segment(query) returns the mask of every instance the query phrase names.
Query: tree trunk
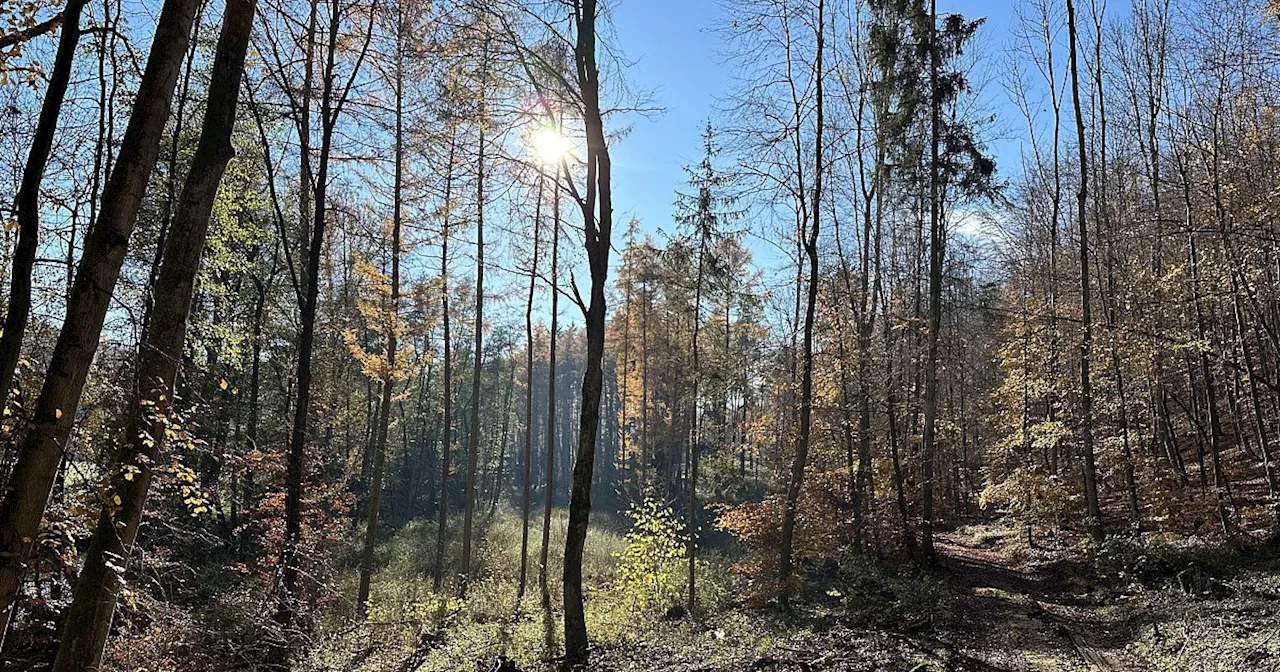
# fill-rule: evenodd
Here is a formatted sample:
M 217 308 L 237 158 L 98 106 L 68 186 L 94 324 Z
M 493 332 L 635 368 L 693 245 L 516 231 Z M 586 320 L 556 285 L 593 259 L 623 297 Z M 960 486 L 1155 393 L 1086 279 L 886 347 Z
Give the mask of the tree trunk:
M 547 402 L 547 417 L 545 427 L 546 453 L 545 486 L 539 572 L 539 585 L 544 614 L 550 614 L 550 597 L 547 572 L 549 552 L 551 516 L 553 502 L 557 452 L 554 447 L 557 439 L 555 418 L 557 402 L 556 395 L 558 323 L 558 247 L 560 227 L 560 188 L 557 180 L 553 193 L 553 217 L 550 271 L 551 317 L 550 321 Z
M 236 106 L 257 0 L 228 0 L 215 56 L 202 133 L 175 214 L 159 271 L 146 340 L 140 348 L 136 398 L 138 406 L 131 411 L 111 485 L 90 544 L 64 628 L 54 672 L 98 669 L 122 585 L 121 574 L 128 561 L 140 524 L 155 462 L 164 444 L 171 417 L 175 383 L 183 349 L 196 277 L 205 245 L 211 213 L 223 173 L 233 154 L 232 139 Z
M 532 236 L 533 241 L 525 319 L 526 335 L 526 377 L 525 432 L 523 452 L 521 561 L 516 603 L 518 611 L 527 585 L 529 523 L 531 500 L 530 496 L 532 448 L 534 417 L 533 410 L 534 360 L 533 305 L 536 287 L 539 236 L 545 176 L 543 172 L 539 171 Z
M 437 594 L 442 590 L 445 562 L 445 543 L 449 494 L 448 490 L 453 417 L 452 408 L 452 339 L 448 287 L 448 249 L 454 169 L 457 127 L 453 127 L 451 136 L 444 196 L 445 211 L 442 228 L 441 257 L 441 311 L 443 322 L 443 381 L 442 385 L 443 403 L 442 433 L 440 466 L 441 474 L 436 537 L 436 546 L 433 589 Z
M 588 642 L 583 600 L 582 561 L 589 523 L 596 443 L 599 427 L 606 325 L 606 292 L 612 223 L 611 164 L 599 99 L 599 72 L 596 60 L 597 0 L 582 0 L 577 4 L 575 59 L 583 109 L 587 143 L 586 180 L 585 193 L 580 201 L 591 280 L 590 305 L 584 306 L 587 353 L 583 377 L 577 455 L 574 463 L 563 571 L 565 613 L 564 617 L 566 660 L 569 665 L 586 662 Z
M 687 570 L 688 592 L 688 612 L 695 615 L 696 603 L 696 568 L 698 525 L 697 509 L 698 505 L 697 491 L 699 460 L 698 450 L 701 439 L 701 415 L 699 411 L 699 394 L 701 379 L 701 364 L 699 342 L 701 319 L 701 308 L 705 270 L 704 259 L 710 234 L 704 225 L 700 225 L 697 267 L 692 339 L 693 361 L 693 417 L 691 422 L 692 430 L 690 445 L 690 473 L 688 491 Z
M 265 283 L 255 278 L 257 289 L 257 295 L 252 334 L 252 347 L 249 398 L 249 416 L 246 436 L 249 450 L 258 451 L 258 438 L 260 414 L 261 371 L 266 299 L 277 268 L 279 247 L 282 242 L 277 242 L 272 261 L 270 275 Z M 246 468 L 241 493 L 242 507 L 246 514 L 252 510 L 254 502 L 254 469 Z M 242 529 L 238 543 L 238 558 L 242 561 L 247 561 L 251 536 L 250 526 L 246 526 Z
M 286 633 L 292 628 L 298 602 L 298 580 L 301 574 L 299 548 L 302 530 L 302 495 L 313 377 L 312 368 L 321 267 L 327 223 L 327 195 L 334 133 L 354 77 L 348 80 L 348 88 L 340 91 L 335 87 L 337 53 L 342 12 L 338 4 L 330 5 L 328 36 L 321 97 L 321 141 L 312 202 L 313 208 L 310 239 L 304 250 L 307 262 L 302 280 L 304 291 L 299 313 L 298 359 L 295 379 L 296 389 L 293 418 L 289 436 L 285 486 L 285 534 L 281 555 L 281 577 L 275 621 Z M 370 25 L 353 67 L 358 72 L 367 52 L 372 33 Z M 275 647 L 269 652 L 274 662 L 288 661 L 288 647 Z
M 166 0 L 158 21 L 155 36 L 115 167 L 103 192 L 101 212 L 85 242 L 84 251 L 67 304 L 67 311 L 31 420 L 32 425 L 20 445 L 18 459 L 0 506 L 0 632 L 6 631 L 22 575 L 33 546 L 53 482 L 69 440 L 88 372 L 98 345 L 104 320 L 148 181 L 158 156 L 159 146 L 198 3 L 194 0 Z
M 470 579 L 474 512 L 477 498 L 476 490 L 477 464 L 480 441 L 481 423 L 480 415 L 483 351 L 484 262 L 485 154 L 484 88 L 485 80 L 483 70 L 488 60 L 488 43 L 486 39 L 480 82 L 480 117 L 478 121 L 478 142 L 476 194 L 477 204 L 476 267 L 474 348 L 466 488 L 465 492 L 463 540 L 460 593 L 465 598 Z
M 367 523 L 362 547 L 357 603 L 357 611 L 361 620 L 366 618 L 380 514 L 388 437 L 391 420 L 391 410 L 396 378 L 400 293 L 400 271 L 404 146 L 403 140 L 404 58 L 406 25 L 402 6 L 397 5 L 396 45 L 394 82 L 395 88 L 395 116 L 393 210 L 391 238 L 390 304 L 386 327 L 386 369 L 383 375 L 378 426 L 367 500 Z
M 943 267 L 945 259 L 946 235 L 942 218 L 941 189 L 939 169 L 940 115 L 941 95 L 938 88 L 939 53 L 936 2 L 932 0 L 930 12 L 930 97 L 931 102 L 930 179 L 930 242 L 927 349 L 924 374 L 925 380 L 924 419 L 921 462 L 922 515 L 921 528 L 923 559 L 931 563 L 934 559 L 933 521 L 934 515 L 934 474 L 936 454 L 936 426 L 939 382 L 938 377 L 939 343 L 941 326 L 941 300 Z
M 1101 539 L 1104 534 L 1099 503 L 1093 440 L 1093 406 L 1090 362 L 1092 351 L 1092 334 L 1087 212 L 1088 180 L 1087 149 L 1083 114 L 1080 95 L 1077 56 L 1077 35 L 1073 0 L 1067 0 L 1069 49 L 1069 63 L 1079 159 L 1079 185 L 1077 193 L 1077 224 L 1079 235 L 1079 254 L 1081 301 L 1080 383 L 1081 389 L 1080 446 L 1088 527 L 1094 539 Z
M 825 169 L 823 161 L 824 102 L 823 98 L 825 18 L 825 1 L 818 0 L 817 9 L 819 15 L 816 31 L 815 78 L 816 112 L 814 162 L 815 171 L 812 192 L 811 219 L 803 243 L 804 251 L 808 259 L 808 290 L 803 329 L 803 362 L 798 436 L 789 479 L 786 504 L 781 533 L 781 551 L 779 575 L 779 604 L 785 609 L 790 609 L 791 577 L 795 526 L 810 445 L 813 393 L 814 326 L 819 279 L 818 243 L 820 227 L 822 186 Z
M 31 308 L 32 275 L 38 247 L 39 229 L 39 192 L 56 132 L 57 124 L 71 75 L 71 70 L 80 35 L 79 19 L 86 0 L 68 0 L 61 17 L 62 29 L 57 52 L 30 149 L 24 168 L 15 206 L 18 229 L 18 238 L 14 253 L 9 299 L 0 339 L 0 394 L 6 395 L 12 385 Z

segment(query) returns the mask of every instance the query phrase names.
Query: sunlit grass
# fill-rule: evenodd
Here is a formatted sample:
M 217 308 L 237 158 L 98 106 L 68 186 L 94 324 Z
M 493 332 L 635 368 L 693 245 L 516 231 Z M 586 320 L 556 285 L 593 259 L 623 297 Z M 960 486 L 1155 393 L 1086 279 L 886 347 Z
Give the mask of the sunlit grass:
M 458 524 L 451 520 L 445 560 L 446 586 L 441 597 L 434 592 L 435 524 L 424 520 L 409 524 L 377 549 L 368 620 L 362 624 L 353 624 L 357 574 L 354 568 L 343 574 L 342 603 L 330 611 L 322 629 L 312 662 L 318 668 L 340 668 L 359 658 L 361 670 L 395 669 L 421 648 L 421 670 L 452 670 L 474 667 L 475 661 L 505 655 L 526 666 L 557 655 L 562 635 L 562 570 L 567 511 L 558 508 L 552 511 L 547 573 L 551 612 L 543 612 L 538 577 L 542 516 L 537 510 L 531 515 L 527 588 L 517 611 L 517 593 L 520 568 L 521 522 L 518 512 L 501 508 L 489 521 L 482 520 L 482 537 L 473 552 L 473 578 L 464 599 L 459 597 L 459 541 L 453 533 Z M 621 553 L 626 543 L 618 521 L 595 513 L 586 544 L 583 571 L 589 626 L 595 641 L 615 641 L 635 631 L 636 615 L 625 601 L 609 594 Z

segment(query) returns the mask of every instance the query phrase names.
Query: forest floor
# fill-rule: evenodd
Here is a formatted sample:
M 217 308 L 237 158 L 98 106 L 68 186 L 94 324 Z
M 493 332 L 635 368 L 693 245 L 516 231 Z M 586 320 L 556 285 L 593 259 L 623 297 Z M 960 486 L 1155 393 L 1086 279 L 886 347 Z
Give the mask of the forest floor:
M 709 552 L 703 581 L 704 611 L 695 619 L 653 608 L 640 609 L 612 586 L 625 540 L 610 526 L 593 526 L 588 546 L 588 620 L 593 631 L 590 672 L 996 672 L 1145 670 L 1203 672 L 1280 672 L 1280 543 L 1241 538 L 1225 544 L 1214 536 L 1117 535 L 1097 545 L 1076 534 L 1037 529 L 1034 544 L 1028 544 L 1025 529 L 1000 520 L 978 520 L 938 533 L 936 566 L 922 570 L 909 564 L 848 561 L 836 569 L 811 567 L 804 591 L 791 614 L 741 598 L 752 586 L 728 570 L 730 560 Z M 375 608 L 369 622 L 353 629 L 348 616 L 336 615 L 318 641 L 307 671 L 430 672 L 549 672 L 556 669 L 560 623 L 558 604 L 545 613 L 531 596 L 526 609 L 512 612 L 519 561 L 519 518 L 500 513 L 487 528 L 480 550 L 490 578 L 476 583 L 466 601 L 447 601 L 448 621 L 436 620 L 438 602 L 422 568 L 430 566 L 429 527 L 411 526 L 379 548 L 383 569 L 375 577 Z M 553 554 L 549 573 L 555 595 L 560 572 Z M 680 588 L 682 564 L 670 579 Z
M 1016 671 L 1031 670 L 1148 670 L 1147 663 L 1126 648 L 1132 635 L 1130 624 L 1088 595 L 1076 592 L 1084 584 L 1069 580 L 1047 567 L 1039 567 L 1007 548 L 1005 536 L 984 526 L 970 526 L 942 534 L 936 543 L 940 567 L 939 574 L 956 596 L 956 614 L 953 629 L 943 635 L 955 652 L 955 669 Z
M 789 672 L 876 670 L 983 672 L 1191 670 L 1280 672 L 1280 550 L 1274 544 L 1207 553 L 1197 546 L 1170 547 L 1163 542 L 1119 540 L 1085 561 L 1079 536 L 1041 538 L 1030 548 L 1021 533 L 998 522 L 981 522 L 940 533 L 936 545 L 938 564 L 928 575 L 942 584 L 949 597 L 948 614 L 920 627 L 851 626 L 837 611 L 810 607 L 787 619 L 737 609 L 703 624 L 710 637 L 671 638 L 600 650 L 592 669 L 613 672 L 732 672 L 742 670 Z
M 851 627 L 837 617 L 826 618 L 819 610 L 798 614 L 777 632 L 766 626 L 751 646 L 722 646 L 721 642 L 737 639 L 715 618 L 707 622 L 716 641 L 705 647 L 684 646 L 674 651 L 669 644 L 646 643 L 622 648 L 604 648 L 597 657 L 593 669 L 615 671 L 729 672 L 739 670 L 767 670 L 773 672 L 807 672 L 819 670 L 881 670 L 981 672 L 1151 670 L 1148 661 L 1127 648 L 1133 636 L 1132 625 L 1126 617 L 1082 590 L 1085 582 L 1064 577 L 1052 566 L 1040 567 L 1009 546 L 1013 531 L 989 525 L 973 525 L 946 532 L 937 539 L 938 566 L 932 573 L 951 595 L 951 615 L 930 626 L 901 630 Z

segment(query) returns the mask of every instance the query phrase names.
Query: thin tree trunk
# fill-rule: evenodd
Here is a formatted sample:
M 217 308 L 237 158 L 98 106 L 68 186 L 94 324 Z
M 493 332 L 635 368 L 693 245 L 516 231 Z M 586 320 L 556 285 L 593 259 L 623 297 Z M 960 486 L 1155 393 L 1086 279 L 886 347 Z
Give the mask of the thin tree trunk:
M 799 423 L 795 454 L 791 465 L 786 504 L 781 532 L 781 551 L 779 575 L 779 604 L 785 609 L 790 609 L 791 579 L 795 526 L 810 445 L 813 393 L 814 328 L 819 278 L 818 244 L 820 227 L 823 175 L 826 169 L 823 161 L 824 103 L 824 82 L 825 0 L 818 0 L 817 9 L 819 16 L 816 30 L 815 77 L 815 111 L 814 176 L 809 227 L 804 233 L 803 247 L 808 260 L 808 282 L 802 341 L 803 353 Z
M 922 514 L 922 549 L 926 563 L 934 561 L 933 527 L 934 523 L 934 482 L 935 475 L 939 345 L 941 325 L 941 299 L 943 266 L 945 258 L 946 236 L 942 219 L 941 189 L 939 169 L 940 117 L 941 95 L 939 91 L 939 55 L 936 0 L 932 0 L 930 14 L 930 94 L 931 104 L 930 179 L 930 243 L 927 350 L 924 374 L 925 382 L 924 419 L 921 462 Z
M 1084 119 L 1080 95 L 1077 50 L 1077 37 L 1074 2 L 1067 0 L 1069 49 L 1069 63 L 1078 150 L 1079 172 L 1079 185 L 1077 193 L 1077 216 L 1081 297 L 1080 390 L 1081 415 L 1080 420 L 1080 446 L 1088 528 L 1094 539 L 1102 539 L 1104 532 L 1099 503 L 1093 439 L 1093 403 L 1090 364 L 1092 353 L 1092 327 L 1087 215 L 1088 185 L 1087 150 Z
M 545 427 L 546 451 L 545 491 L 544 496 L 542 532 L 538 578 L 544 615 L 550 613 L 550 596 L 547 573 L 550 539 L 550 529 L 556 466 L 556 455 L 555 444 L 557 439 L 555 417 L 557 402 L 556 395 L 559 285 L 558 287 L 558 247 L 560 228 L 560 189 L 558 180 L 553 190 L 553 216 L 550 275 L 551 316 L 550 320 L 547 399 L 547 417 Z
M 276 243 L 269 277 L 265 283 L 255 279 L 257 287 L 257 296 L 252 335 L 252 357 L 249 393 L 249 416 L 246 437 L 250 450 L 258 451 L 258 438 L 260 415 L 261 370 L 266 300 L 277 266 L 280 242 Z M 246 467 L 241 491 L 242 507 L 247 514 L 254 507 L 254 470 Z M 247 559 L 251 534 L 249 526 L 245 526 L 242 530 L 237 544 L 239 558 L 242 562 Z
M 533 249 L 530 264 L 529 284 L 525 318 L 526 336 L 526 379 L 525 434 L 523 454 L 521 562 L 516 604 L 519 609 L 527 584 L 529 526 L 530 508 L 531 504 L 530 491 L 532 472 L 532 451 L 534 416 L 533 412 L 534 360 L 533 305 L 536 287 L 541 213 L 545 180 L 545 175 L 540 169 L 539 173 L 532 234 L 533 238 Z
M 701 438 L 701 415 L 699 411 L 699 396 L 702 371 L 701 366 L 699 337 L 701 322 L 701 307 L 704 283 L 706 250 L 710 233 L 705 223 L 699 222 L 698 227 L 699 240 L 692 336 L 693 369 L 692 412 L 689 466 L 688 503 L 687 556 L 688 608 L 690 615 L 696 614 L 696 567 L 698 531 L 697 494 L 699 459 L 698 451 Z
M 504 485 L 504 474 L 506 467 L 506 450 L 508 442 L 511 412 L 511 396 L 515 381 L 515 366 L 513 361 L 509 373 L 508 383 L 503 393 L 502 416 L 502 430 L 500 436 L 498 462 L 494 482 L 492 499 L 488 515 L 491 519 L 500 501 Z M 495 384 L 499 383 L 496 375 L 495 375 Z
M 1229 484 L 1221 462 L 1220 438 L 1222 433 L 1220 417 L 1217 406 L 1215 381 L 1207 350 L 1200 349 L 1197 359 L 1205 390 L 1205 400 L 1209 422 L 1207 433 L 1213 472 L 1214 502 L 1224 535 L 1230 533 L 1231 527 L 1223 495 L 1230 496 Z M 1188 248 L 1188 263 L 1190 275 L 1191 297 L 1197 339 L 1207 347 L 1212 347 L 1211 338 L 1207 332 L 1200 290 L 1199 259 L 1192 219 L 1192 209 L 1189 176 L 1184 168 L 1182 175 Z M 1191 398 L 1196 398 L 1194 384 L 1192 380 Z M 1202 483 L 1205 477 L 1205 470 L 1201 459 Z
M 330 177 L 333 136 L 354 79 L 354 74 L 340 92 L 335 85 L 337 54 L 342 11 L 337 2 L 330 5 L 328 39 L 321 97 L 321 143 L 312 203 L 314 210 L 309 242 L 305 250 L 307 262 L 303 277 L 305 289 L 299 314 L 298 359 L 295 379 L 296 389 L 285 476 L 285 533 L 281 554 L 281 578 L 275 622 L 287 632 L 291 629 L 298 604 L 298 581 L 301 574 L 299 549 L 302 531 L 302 495 L 313 377 L 312 364 L 318 308 L 319 282 L 327 223 L 327 189 Z M 352 68 L 358 73 L 367 53 L 372 34 L 371 24 Z M 274 663 L 287 662 L 288 646 L 276 646 L 269 653 Z M 375 13 L 370 13 L 371 23 Z
M 386 369 L 383 374 L 379 418 L 367 503 L 367 522 L 362 549 L 357 602 L 358 617 L 362 620 L 366 618 L 380 514 L 388 436 L 391 420 L 391 408 L 396 378 L 400 292 L 400 269 L 404 149 L 403 135 L 404 68 L 405 32 L 407 28 L 402 5 L 397 5 L 395 72 L 395 117 L 393 209 L 391 237 L 391 263 L 389 311 L 386 317 Z
M 588 645 L 582 581 L 582 560 L 589 524 L 596 444 L 603 387 L 603 361 L 606 331 L 606 292 L 612 225 L 611 163 L 600 104 L 600 81 L 596 58 L 597 0 L 577 1 L 575 60 L 584 116 L 587 145 L 585 192 L 580 202 L 591 281 L 590 304 L 584 307 L 587 354 L 583 376 L 577 454 L 574 462 L 563 570 L 565 612 L 564 617 L 566 660 L 569 665 L 586 662 Z
M 31 308 L 32 276 L 38 247 L 39 229 L 39 193 L 56 132 L 58 120 L 69 83 L 72 66 L 80 35 L 79 19 L 86 0 L 69 0 L 61 15 L 62 33 L 29 152 L 23 171 L 15 206 L 18 229 L 18 238 L 14 253 L 9 299 L 0 339 L 0 394 L 7 395 L 12 385 Z
M 489 45 L 486 39 L 484 50 L 482 71 L 479 84 L 481 88 L 478 127 L 477 183 L 476 187 L 477 213 L 474 348 L 467 473 L 465 495 L 460 594 L 465 597 L 470 579 L 474 512 L 476 503 L 477 462 L 480 442 L 481 423 L 480 414 L 483 350 L 484 263 L 485 155 L 484 87 L 485 83 L 483 68 L 487 66 Z
M 450 458 L 452 438 L 452 336 L 450 318 L 448 279 L 448 251 L 457 128 L 453 127 L 451 136 L 444 196 L 444 215 L 442 229 L 440 281 L 441 285 L 441 311 L 443 322 L 443 415 L 440 469 L 441 467 L 433 589 L 437 594 L 442 590 L 445 561 L 445 545 L 449 492 Z

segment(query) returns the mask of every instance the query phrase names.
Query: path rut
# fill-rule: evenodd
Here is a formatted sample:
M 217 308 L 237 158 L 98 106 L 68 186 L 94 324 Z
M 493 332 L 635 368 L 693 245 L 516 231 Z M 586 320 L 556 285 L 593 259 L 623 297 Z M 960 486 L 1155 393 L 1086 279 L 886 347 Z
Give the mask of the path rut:
M 958 596 L 956 628 L 948 636 L 959 661 L 958 670 L 1016 672 L 1048 670 L 1061 671 L 1136 671 L 1149 669 L 1126 649 L 1125 624 L 1109 621 L 1089 599 L 1072 593 L 1062 581 L 1011 556 L 998 544 L 998 538 L 981 534 L 969 527 L 939 535 L 936 542 L 941 576 Z

